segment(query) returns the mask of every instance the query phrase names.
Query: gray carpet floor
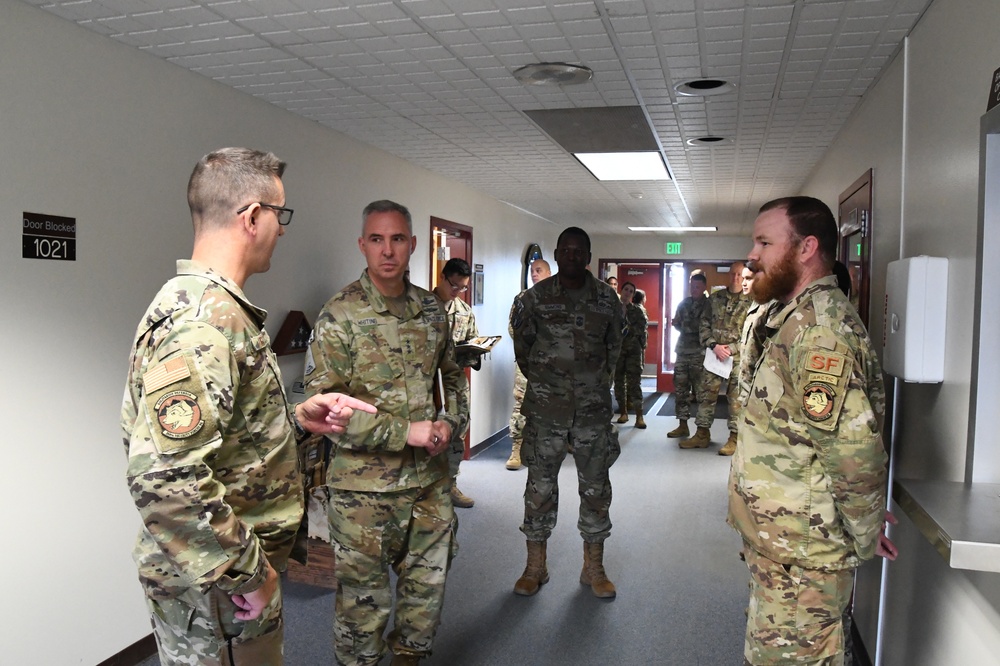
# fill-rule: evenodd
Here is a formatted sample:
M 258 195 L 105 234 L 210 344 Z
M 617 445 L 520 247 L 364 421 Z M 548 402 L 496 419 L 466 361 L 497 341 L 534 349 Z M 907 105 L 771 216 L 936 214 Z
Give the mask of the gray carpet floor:
M 548 547 L 550 580 L 535 597 L 519 597 L 511 591 L 525 564 L 525 544 L 518 528 L 522 520 L 525 470 L 512 472 L 503 468 L 511 446 L 506 438 L 462 464 L 459 486 L 477 502 L 473 509 L 459 509 L 461 549 L 449 575 L 445 608 L 433 655 L 422 664 L 464 666 L 575 664 L 718 666 L 741 664 L 747 590 L 746 566 L 738 559 L 739 538 L 725 523 L 727 478 L 730 459 L 715 454 L 727 435 L 725 420 L 717 420 L 712 428 L 713 444 L 708 449 L 683 451 L 664 434 L 677 424 L 674 417 L 659 416 L 665 396 L 660 396 L 647 412 L 647 430 L 636 430 L 631 423 L 619 426 L 622 455 L 611 471 L 614 495 L 611 513 L 614 526 L 606 547 L 605 566 L 618 591 L 617 600 L 598 600 L 578 580 L 582 563 L 582 542 L 575 525 L 578 513 L 577 481 L 572 457 L 567 458 L 560 475 L 561 500 L 559 522 Z M 286 665 L 334 664 L 331 641 L 334 592 L 286 582 Z M 142 664 L 152 666 L 159 663 L 154 656 Z

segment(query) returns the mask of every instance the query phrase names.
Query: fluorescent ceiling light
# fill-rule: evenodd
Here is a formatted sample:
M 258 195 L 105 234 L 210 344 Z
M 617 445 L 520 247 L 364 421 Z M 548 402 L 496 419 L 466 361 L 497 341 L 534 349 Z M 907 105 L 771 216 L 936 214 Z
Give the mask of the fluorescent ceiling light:
M 645 232 L 643 231 L 658 232 L 675 232 L 679 233 L 686 232 L 713 232 L 717 231 L 717 226 L 711 226 L 673 227 L 667 227 L 631 226 L 627 228 L 631 231 Z
M 574 153 L 574 155 L 597 179 L 603 181 L 645 181 L 670 180 L 670 176 L 659 153 L 655 151 L 645 152 L 601 153 Z

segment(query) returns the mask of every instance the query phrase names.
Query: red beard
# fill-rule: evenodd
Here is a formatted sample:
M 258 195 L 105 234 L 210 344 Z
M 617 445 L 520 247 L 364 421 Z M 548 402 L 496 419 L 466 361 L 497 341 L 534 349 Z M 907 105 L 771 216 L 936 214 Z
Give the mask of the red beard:
M 755 273 L 750 293 L 754 300 L 758 303 L 763 304 L 775 299 L 783 298 L 792 292 L 799 280 L 799 269 L 794 259 L 797 245 L 793 245 L 779 261 L 773 266 L 764 270 L 760 270 L 760 263 L 754 262 L 751 268 Z

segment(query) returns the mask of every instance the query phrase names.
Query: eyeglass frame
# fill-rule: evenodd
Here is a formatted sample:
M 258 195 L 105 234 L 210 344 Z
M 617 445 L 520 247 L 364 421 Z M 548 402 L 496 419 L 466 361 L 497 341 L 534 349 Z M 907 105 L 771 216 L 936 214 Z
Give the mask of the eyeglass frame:
M 290 223 L 294 213 L 293 209 L 281 206 L 274 205 L 261 202 L 253 202 L 246 205 L 236 211 L 236 214 L 241 214 L 243 213 L 256 203 L 257 205 L 277 211 L 278 211 L 277 218 L 279 225 L 284 226 L 288 226 Z M 288 217 L 287 221 L 282 221 L 281 212 L 288 212 Z
M 455 291 L 459 293 L 463 293 L 467 292 L 469 288 L 468 284 L 463 287 L 458 286 L 453 283 L 450 279 L 446 277 L 445 280 L 449 285 L 453 291 Z

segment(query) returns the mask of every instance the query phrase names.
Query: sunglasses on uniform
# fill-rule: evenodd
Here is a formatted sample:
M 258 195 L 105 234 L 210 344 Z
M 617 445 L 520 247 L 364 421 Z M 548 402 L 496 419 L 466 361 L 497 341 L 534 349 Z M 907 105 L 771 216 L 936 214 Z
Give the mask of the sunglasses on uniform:
M 241 208 L 236 211 L 236 214 L 241 214 L 250 208 L 255 203 L 261 207 L 268 208 L 275 211 L 279 225 L 286 226 L 290 223 L 294 211 L 290 208 L 259 202 L 253 202 Z

